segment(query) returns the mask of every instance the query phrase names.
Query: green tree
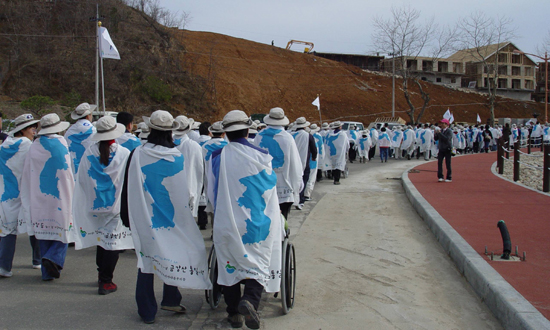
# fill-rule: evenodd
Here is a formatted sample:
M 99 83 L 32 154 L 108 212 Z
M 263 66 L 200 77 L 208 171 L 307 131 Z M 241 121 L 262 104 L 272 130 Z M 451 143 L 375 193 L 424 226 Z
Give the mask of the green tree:
M 164 82 L 158 78 L 153 76 L 149 76 L 143 81 L 142 86 L 143 91 L 147 94 L 150 98 L 159 103 L 163 103 L 171 100 L 172 96 L 172 92 L 170 90 L 169 85 Z
M 36 95 L 28 98 L 21 102 L 20 105 L 23 109 L 28 110 L 39 116 L 42 116 L 44 110 L 49 106 L 53 105 L 55 102 L 51 98 L 47 96 Z

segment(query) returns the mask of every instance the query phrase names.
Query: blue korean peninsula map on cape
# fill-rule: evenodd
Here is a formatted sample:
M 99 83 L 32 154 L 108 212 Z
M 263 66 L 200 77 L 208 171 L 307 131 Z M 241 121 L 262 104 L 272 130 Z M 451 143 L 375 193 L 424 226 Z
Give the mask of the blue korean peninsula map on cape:
M 141 146 L 141 143 L 137 137 L 135 138 L 130 137 L 127 141 L 121 144 L 121 145 L 131 151 L 132 151 L 139 146 Z
M 97 209 L 110 207 L 115 203 L 116 188 L 110 176 L 102 170 L 107 166 L 100 163 L 100 157 L 98 156 L 90 155 L 86 158 L 90 161 L 90 167 L 88 173 L 91 178 L 96 181 L 96 188 L 94 188 L 96 195 L 93 204 L 93 209 Z M 114 157 L 114 153 L 111 153 L 109 159 L 109 164 L 113 157 Z
M 73 160 L 75 171 L 77 174 L 80 161 L 85 151 L 85 147 L 82 145 L 83 141 L 87 139 L 93 132 L 93 126 L 91 128 L 84 132 L 79 133 L 68 136 L 68 139 L 72 142 L 69 146 L 69 151 L 74 152 L 75 156 Z
M 145 180 L 143 185 L 145 190 L 151 195 L 154 200 L 152 206 L 153 215 L 151 219 L 152 223 L 152 228 L 173 228 L 175 225 L 174 220 L 175 210 L 170 198 L 170 194 L 166 188 L 162 183 L 165 178 L 173 176 L 182 171 L 184 167 L 184 161 L 183 154 L 179 156 L 175 157 L 173 162 L 162 159 L 154 163 L 142 167 L 141 170 L 145 176 Z
M 57 138 L 49 138 L 45 136 L 40 137 L 40 142 L 44 149 L 50 152 L 51 156 L 45 163 L 44 167 L 40 174 L 40 191 L 45 194 L 53 196 L 55 198 L 60 199 L 58 185 L 59 178 L 57 175 L 58 170 L 68 170 L 68 165 L 65 157 L 69 152 L 65 146 Z
M 205 160 L 208 161 L 210 160 L 212 154 L 217 150 L 221 149 L 228 144 L 227 141 L 223 140 L 218 143 L 212 143 L 204 145 L 204 146 L 207 151 L 207 153 L 205 157 Z
M 0 149 L 0 175 L 2 175 L 4 182 L 4 191 L 1 197 L 1 202 L 4 202 L 13 199 L 17 198 L 19 196 L 19 192 L 17 179 L 10 168 L 7 165 L 7 163 L 19 150 L 22 140 L 20 139 L 15 143 L 11 145 L 7 148 L 4 147 Z
M 274 138 L 274 134 L 275 135 L 282 131 L 277 129 L 272 128 L 268 128 L 261 131 L 260 134 L 262 138 L 259 146 L 262 148 L 268 149 L 269 154 L 273 157 L 272 164 L 273 169 L 281 168 L 284 164 L 284 153 L 279 144 Z
M 326 140 L 330 150 L 330 156 L 333 156 L 337 154 L 337 151 L 333 141 L 335 141 L 339 138 L 339 134 L 335 135 L 327 135 Z
M 259 243 L 265 240 L 269 235 L 271 223 L 271 219 L 264 213 L 267 205 L 263 195 L 266 191 L 272 189 L 276 186 L 277 178 L 276 174 L 273 170 L 271 174 L 267 174 L 265 169 L 257 174 L 240 179 L 239 182 L 244 185 L 246 189 L 241 197 L 237 201 L 240 206 L 250 209 L 251 217 L 253 219 L 247 219 L 245 220 L 247 232 L 242 237 L 243 244 L 248 244 Z

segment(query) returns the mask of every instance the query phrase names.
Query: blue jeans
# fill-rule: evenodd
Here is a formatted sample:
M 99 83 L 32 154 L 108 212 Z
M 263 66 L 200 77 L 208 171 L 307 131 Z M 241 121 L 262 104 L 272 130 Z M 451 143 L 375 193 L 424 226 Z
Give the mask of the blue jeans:
M 154 274 L 142 273 L 140 269 L 138 269 L 138 273 L 136 287 L 136 300 L 138 307 L 138 313 L 144 321 L 150 321 L 154 320 L 157 312 L 157 304 L 154 291 Z M 179 306 L 181 302 L 182 298 L 177 286 L 173 286 L 164 284 L 163 291 L 163 298 L 161 302 L 161 306 Z
M 0 268 L 1 268 L 7 271 L 11 271 L 15 252 L 16 246 L 17 235 L 10 234 L 4 237 L 0 238 Z M 33 256 L 32 257 L 32 265 L 41 265 L 41 260 L 40 251 L 38 241 L 34 236 L 29 236 L 30 242 L 32 249 Z
M 382 161 L 387 161 L 388 157 L 389 151 L 390 148 L 385 147 L 381 147 L 380 150 L 380 157 Z
M 64 263 L 68 247 L 68 244 L 59 241 L 47 240 L 38 240 L 42 259 L 47 259 L 51 261 L 57 265 L 60 270 L 64 268 Z M 46 271 L 46 267 L 42 266 L 42 279 L 47 280 L 54 279 L 48 275 Z

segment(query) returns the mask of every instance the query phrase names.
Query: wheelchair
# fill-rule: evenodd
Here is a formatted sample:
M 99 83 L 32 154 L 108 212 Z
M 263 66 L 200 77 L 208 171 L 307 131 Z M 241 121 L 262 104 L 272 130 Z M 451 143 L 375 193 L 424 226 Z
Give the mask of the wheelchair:
M 274 294 L 275 299 L 280 293 L 283 314 L 288 314 L 293 307 L 295 302 L 296 280 L 296 267 L 295 248 L 289 239 L 289 230 L 285 228 L 285 234 L 282 243 L 282 259 L 280 291 Z M 215 248 L 213 244 L 209 254 L 208 265 L 209 278 L 212 283 L 212 289 L 204 291 L 206 300 L 212 309 L 216 309 L 220 303 L 223 292 L 223 288 L 217 283 L 218 273 L 219 272 Z M 281 216 L 282 220 L 286 223 L 283 216 Z

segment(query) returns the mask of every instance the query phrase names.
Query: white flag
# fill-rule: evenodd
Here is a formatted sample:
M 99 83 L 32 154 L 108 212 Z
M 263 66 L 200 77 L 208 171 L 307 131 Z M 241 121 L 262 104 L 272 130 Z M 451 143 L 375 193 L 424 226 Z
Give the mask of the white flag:
M 313 105 L 317 106 L 319 112 L 320 108 L 320 101 L 319 96 L 312 102 L 312 106 Z
M 451 112 L 451 117 L 449 118 L 449 122 L 452 123 L 454 122 L 454 116 Z
M 120 60 L 120 55 L 109 34 L 107 29 L 101 26 L 98 31 L 99 35 L 100 57 L 102 58 L 115 59 Z
M 448 110 L 444 113 L 443 118 L 449 120 L 450 122 L 450 118 L 452 117 L 452 115 L 449 109 L 446 109 Z
M 481 120 L 479 114 L 477 114 L 477 123 L 481 123 Z

